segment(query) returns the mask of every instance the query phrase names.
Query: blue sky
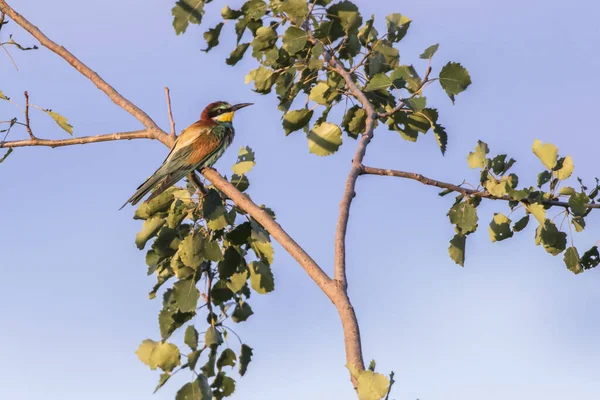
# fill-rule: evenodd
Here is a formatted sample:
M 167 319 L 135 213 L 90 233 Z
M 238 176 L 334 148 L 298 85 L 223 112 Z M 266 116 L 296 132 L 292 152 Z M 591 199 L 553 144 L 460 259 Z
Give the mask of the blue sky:
M 597 399 L 600 394 L 597 304 L 600 300 L 597 270 L 574 277 L 557 258 L 534 246 L 532 226 L 508 242 L 490 244 L 486 226 L 494 211 L 507 212 L 506 203 L 480 206 L 480 231 L 468 239 L 466 268 L 455 266 L 445 251 L 454 232 L 445 215 L 452 199 L 437 197 L 437 190 L 413 182 L 381 177 L 361 177 L 352 211 L 348 239 L 349 290 L 361 325 L 365 359 L 377 360 L 378 372 L 396 371 L 393 398 L 400 400 Z M 142 339 L 158 336 L 157 315 L 160 303 L 146 299 L 154 278 L 145 276 L 144 253 L 137 250 L 133 239 L 141 223 L 132 219 L 133 209 L 116 210 L 165 157 L 167 149 L 158 142 L 133 141 L 74 147 L 17 149 L 0 168 L 2 223 L 0 303 L 4 304 L 0 334 L 0 398 L 13 400 L 48 399 L 170 399 L 188 376 L 176 378 L 155 395 L 151 394 L 158 378 L 133 355 Z M 542 168 L 530 149 L 535 138 L 553 143 L 575 159 L 575 174 L 590 180 L 598 173 L 596 149 L 599 143 L 595 119 L 600 82 L 598 3 L 580 0 L 564 3 L 532 0 L 495 2 L 426 0 L 417 2 L 358 1 L 364 16 L 375 14 L 380 23 L 389 12 L 400 12 L 415 20 L 401 48 L 402 61 L 424 68 L 417 55 L 429 45 L 440 42 L 433 71 L 451 59 L 468 67 L 474 84 L 452 105 L 438 86 L 428 89 L 428 101 L 438 108 L 450 136 L 448 155 L 442 158 L 431 135 L 412 145 L 394 133 L 380 128 L 367 153 L 367 165 L 413 171 L 446 181 L 477 180 L 477 173 L 468 169 L 465 157 L 479 139 L 487 141 L 493 154 L 506 153 L 518 160 L 515 169 L 528 185 Z M 223 61 L 233 47 L 230 33 L 223 37 L 221 46 L 205 55 L 202 34 L 225 3 L 213 2 L 207 8 L 206 24 L 177 38 L 171 28 L 170 1 L 107 0 L 100 6 L 64 0 L 49 2 L 12 2 L 16 8 L 53 39 L 70 50 L 167 129 L 168 125 L 163 86 L 170 86 L 178 129 L 195 121 L 204 105 L 216 99 L 257 104 L 236 117 L 237 137 L 216 168 L 228 174 L 240 145 L 251 145 L 259 162 L 251 174 L 251 197 L 274 208 L 280 222 L 329 273 L 332 269 L 334 228 L 340 196 L 356 143 L 346 137 L 342 150 L 327 159 L 310 155 L 302 133 L 284 137 L 274 96 L 257 96 L 242 81 L 254 62 L 249 59 L 231 69 Z M 328 399 L 354 398 L 346 375 L 341 328 L 334 307 L 286 253 L 276 246 L 276 292 L 251 298 L 255 315 L 236 330 L 256 352 L 247 375 L 239 381 L 234 399 Z M 61 59 L 45 50 L 14 54 L 19 71 L 0 53 L 0 90 L 16 99 L 27 89 L 34 103 L 67 115 L 78 136 L 137 129 L 140 123 L 116 106 Z M 32 125 L 38 137 L 66 137 L 43 113 L 34 112 Z M 576 244 L 586 249 L 598 240 L 598 216 L 591 216 L 586 233 L 576 236 Z M 0 104 L 0 119 L 8 119 L 18 112 L 8 104 Z M 33 41 L 18 29 L 15 37 L 26 44 Z M 12 140 L 26 133 L 14 131 Z

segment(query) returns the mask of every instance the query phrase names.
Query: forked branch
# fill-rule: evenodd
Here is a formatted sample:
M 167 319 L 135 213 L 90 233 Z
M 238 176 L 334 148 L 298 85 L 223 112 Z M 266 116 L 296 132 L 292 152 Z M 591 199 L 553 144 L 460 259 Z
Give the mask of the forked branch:
M 462 187 L 457 185 L 436 180 L 429 178 L 417 173 L 388 169 L 376 168 L 362 165 L 361 174 L 366 174 L 384 176 L 396 177 L 414 180 L 426 185 L 432 186 L 449 190 L 466 195 L 476 196 L 489 199 L 507 201 L 513 200 L 507 196 L 498 197 L 493 195 L 486 191 L 481 191 Z M 569 208 L 568 202 L 566 202 L 555 200 L 543 200 L 542 204 L 553 206 Z M 600 204 L 586 204 L 585 207 L 595 209 L 600 208 Z

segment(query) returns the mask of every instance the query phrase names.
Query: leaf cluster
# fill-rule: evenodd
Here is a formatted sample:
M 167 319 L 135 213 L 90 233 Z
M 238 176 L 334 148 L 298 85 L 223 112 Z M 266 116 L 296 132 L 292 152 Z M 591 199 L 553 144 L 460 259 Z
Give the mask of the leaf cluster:
M 150 292 L 151 300 L 162 290 L 162 306 L 158 318 L 161 337 L 159 341 L 144 339 L 137 352 L 139 359 L 152 369 L 162 369 L 157 390 L 177 371 L 187 369 L 194 371 L 197 378 L 183 386 L 178 392 L 176 399 L 218 399 L 232 395 L 235 389 L 235 380 L 229 375 L 235 366 L 240 376 L 245 374 L 252 355 L 252 348 L 243 343 L 227 322 L 237 324 L 247 320 L 254 314 L 249 302 L 252 293 L 266 294 L 274 290 L 275 284 L 271 266 L 274 254 L 270 236 L 262 226 L 213 187 L 208 187 L 207 194 L 196 197 L 194 187 L 186 188 L 173 187 L 148 202 L 140 204 L 133 217 L 144 221 L 141 229 L 136 238 L 136 245 L 141 250 L 145 249 L 149 275 L 156 275 L 157 282 Z M 234 173 L 228 180 L 241 191 L 248 190 L 250 183 L 247 175 L 255 164 L 255 155 L 250 147 L 241 147 L 237 162 L 232 168 Z M 172 334 L 185 326 L 184 344 L 189 348 L 188 354 L 182 355 L 183 348 L 169 341 Z M 231 333 L 235 335 L 241 346 L 237 354 L 230 345 Z M 273 217 L 273 211 L 265 208 Z

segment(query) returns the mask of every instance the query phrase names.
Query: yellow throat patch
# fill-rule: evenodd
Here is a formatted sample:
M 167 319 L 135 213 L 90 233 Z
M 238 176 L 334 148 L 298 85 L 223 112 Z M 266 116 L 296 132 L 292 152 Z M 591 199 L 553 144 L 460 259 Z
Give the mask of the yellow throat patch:
M 216 120 L 220 122 L 232 122 L 234 115 L 234 111 L 229 111 L 231 112 L 224 113 L 214 118 Z

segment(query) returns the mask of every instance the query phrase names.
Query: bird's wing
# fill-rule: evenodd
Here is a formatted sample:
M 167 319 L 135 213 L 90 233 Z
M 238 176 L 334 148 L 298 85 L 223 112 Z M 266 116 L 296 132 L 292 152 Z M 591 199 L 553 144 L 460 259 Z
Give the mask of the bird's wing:
M 193 124 L 181 133 L 172 151 L 165 161 L 165 166 L 168 167 L 168 173 L 182 169 L 191 170 L 202 164 L 216 152 L 221 146 L 223 139 L 216 135 L 210 133 L 216 124 L 212 121 L 203 121 L 202 120 Z

